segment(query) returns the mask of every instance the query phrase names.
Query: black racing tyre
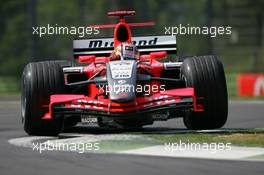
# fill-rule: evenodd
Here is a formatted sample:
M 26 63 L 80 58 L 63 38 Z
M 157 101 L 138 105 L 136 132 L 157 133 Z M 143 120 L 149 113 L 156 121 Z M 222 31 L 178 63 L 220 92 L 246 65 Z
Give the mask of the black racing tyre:
M 60 94 L 64 93 L 64 78 L 62 70 L 60 65 L 55 61 L 45 61 L 43 62 L 39 62 L 31 63 L 27 64 L 23 71 L 22 80 L 22 93 L 21 97 L 22 117 L 22 122 L 24 126 L 24 130 L 30 135 L 37 135 L 54 136 L 59 134 L 62 129 L 63 125 L 63 121 L 62 117 L 53 118 L 50 120 L 43 120 L 42 118 L 45 113 L 49 111 L 47 106 L 49 103 L 51 93 L 52 94 Z
M 184 123 L 187 128 L 196 130 L 203 129 L 213 129 L 220 128 L 226 123 L 228 112 L 228 99 L 226 83 L 225 75 L 222 63 L 218 60 L 216 56 L 198 56 L 196 57 L 188 58 L 184 60 L 182 67 L 181 73 L 186 83 L 186 87 L 195 87 L 195 94 L 197 98 L 202 97 L 204 105 L 204 112 L 186 112 L 184 118 Z

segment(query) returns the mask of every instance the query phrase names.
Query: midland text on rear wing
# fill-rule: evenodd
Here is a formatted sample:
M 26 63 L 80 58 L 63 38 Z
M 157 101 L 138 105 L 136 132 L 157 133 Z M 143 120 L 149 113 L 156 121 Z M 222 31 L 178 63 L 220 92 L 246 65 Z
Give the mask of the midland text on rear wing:
M 113 51 L 114 47 L 114 39 L 112 38 L 95 38 L 91 39 L 81 39 L 75 40 L 73 41 L 73 45 L 74 57 L 77 58 L 79 57 L 77 56 L 88 55 L 105 56 L 109 56 L 112 51 Z M 132 42 L 137 46 L 140 53 L 145 53 L 163 51 L 167 51 L 167 53 L 172 53 L 176 54 L 177 49 L 176 46 L 176 36 L 168 36 L 164 35 L 162 36 L 144 36 L 134 37 L 132 38 Z

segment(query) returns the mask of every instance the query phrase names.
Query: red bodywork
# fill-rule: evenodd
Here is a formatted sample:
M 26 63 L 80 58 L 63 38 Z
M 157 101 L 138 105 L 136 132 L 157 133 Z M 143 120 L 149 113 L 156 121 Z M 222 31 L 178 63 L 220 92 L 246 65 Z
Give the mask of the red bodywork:
M 192 98 L 192 110 L 196 112 L 203 111 L 203 105 L 197 102 L 195 95 L 194 88 L 180 88 L 156 92 L 152 92 L 152 95 L 148 97 L 137 97 L 134 102 L 121 103 L 113 102 L 106 98 L 100 96 L 101 90 L 97 88 L 95 84 L 88 84 L 88 96 L 84 95 L 72 94 L 55 94 L 50 96 L 49 110 L 43 117 L 43 119 L 51 119 L 54 105 L 58 105 L 62 104 L 65 109 L 75 109 L 96 111 L 100 111 L 106 114 L 119 113 L 131 113 L 149 108 L 153 108 L 171 104 L 180 103 L 186 97 Z M 127 24 L 124 19 L 124 16 L 130 15 L 134 15 L 134 11 L 118 11 L 120 12 L 109 13 L 108 16 L 119 16 L 120 20 L 118 24 L 102 25 L 95 25 L 94 27 L 106 28 L 111 27 L 115 27 L 114 34 L 114 48 L 120 44 L 125 43 L 131 43 L 131 38 L 132 38 L 130 26 L 136 26 L 151 25 L 155 24 L 151 22 L 145 23 L 137 23 Z M 151 53 L 147 55 L 140 55 L 139 60 L 140 61 L 137 66 L 138 73 L 145 71 L 155 77 L 161 77 L 161 73 L 164 69 L 164 64 L 155 59 L 163 58 L 167 56 L 166 52 L 157 52 L 155 53 Z M 105 76 L 106 65 L 99 63 L 112 61 L 110 57 L 80 56 L 78 60 L 82 63 L 87 62 L 92 63 L 87 66 L 85 66 L 82 73 L 86 75 L 88 79 L 92 79 L 94 77 L 98 75 Z M 125 41 L 118 40 L 118 31 L 121 26 L 126 28 L 128 36 Z M 151 86 L 156 85 L 160 86 L 160 82 L 156 81 L 151 81 L 150 84 Z

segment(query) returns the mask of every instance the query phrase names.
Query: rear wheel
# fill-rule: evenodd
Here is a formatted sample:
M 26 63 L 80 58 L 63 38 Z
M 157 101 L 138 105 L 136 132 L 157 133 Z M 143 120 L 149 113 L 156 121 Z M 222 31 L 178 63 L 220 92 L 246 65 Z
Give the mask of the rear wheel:
M 59 94 L 64 93 L 64 78 L 61 66 L 55 61 L 47 61 L 43 62 L 29 63 L 24 69 L 22 77 L 22 94 L 21 98 L 22 112 L 22 121 L 24 126 L 24 130 L 30 135 L 58 135 L 61 130 L 63 125 L 63 121 L 62 117 L 54 118 L 47 120 L 43 120 L 42 118 L 45 113 L 48 112 L 48 106 L 50 99 L 50 94 Z
M 182 76 L 185 80 L 186 84 L 186 87 L 195 87 L 195 94 L 197 98 L 203 98 L 204 106 L 204 112 L 186 112 L 184 119 L 184 123 L 187 128 L 192 129 L 212 129 L 221 128 L 225 123 L 227 119 L 228 109 L 228 101 L 226 83 L 224 71 L 222 63 L 214 56 L 199 56 L 185 59 L 182 66 Z

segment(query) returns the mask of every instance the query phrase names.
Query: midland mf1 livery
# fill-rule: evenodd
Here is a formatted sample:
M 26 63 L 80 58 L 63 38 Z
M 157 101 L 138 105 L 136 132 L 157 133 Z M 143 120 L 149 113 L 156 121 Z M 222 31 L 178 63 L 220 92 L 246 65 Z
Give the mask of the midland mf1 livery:
M 125 23 L 125 17 L 135 15 L 135 11 L 117 11 L 107 13 L 111 17 L 119 17 L 120 21 L 116 24 L 98 25 L 92 27 L 105 28 L 114 28 L 114 38 L 98 38 L 74 40 L 73 45 L 74 57 L 73 61 L 64 60 L 37 62 L 30 63 L 25 66 L 22 77 L 22 94 L 21 98 L 22 108 L 22 121 L 26 132 L 30 135 L 58 135 L 64 128 L 71 127 L 78 123 L 95 119 L 100 127 L 107 128 L 139 128 L 145 125 L 149 125 L 158 120 L 167 120 L 173 118 L 182 118 L 186 127 L 190 129 L 213 129 L 222 127 L 227 119 L 227 93 L 225 77 L 223 66 L 216 56 L 198 56 L 178 58 L 173 62 L 166 62 L 167 54 L 176 55 L 176 36 L 132 36 L 131 27 L 153 25 L 153 22 L 139 23 Z

